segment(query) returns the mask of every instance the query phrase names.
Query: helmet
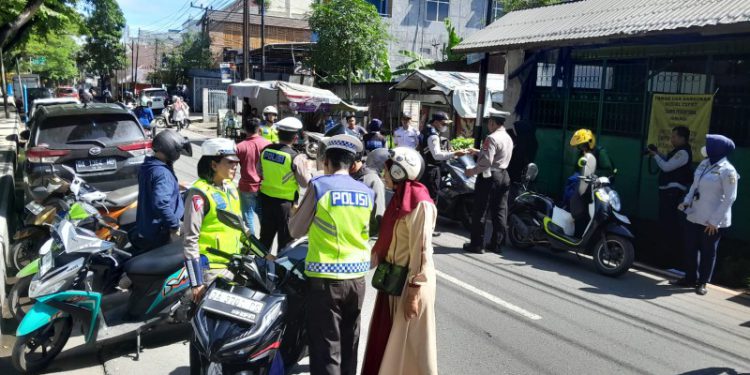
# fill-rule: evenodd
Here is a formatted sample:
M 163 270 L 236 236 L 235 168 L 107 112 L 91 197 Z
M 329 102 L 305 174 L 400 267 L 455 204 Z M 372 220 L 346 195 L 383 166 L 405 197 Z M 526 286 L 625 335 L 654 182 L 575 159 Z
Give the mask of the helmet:
M 588 144 L 590 149 L 594 149 L 596 142 L 595 137 L 592 131 L 588 129 L 578 129 L 573 135 L 570 141 L 570 145 L 574 147 L 584 144 Z
M 152 148 L 154 152 L 161 152 L 166 155 L 169 164 L 174 163 L 180 156 L 180 154 L 184 154 L 188 156 L 192 156 L 192 147 L 189 139 L 172 130 L 163 130 L 154 137 L 152 144 Z
M 369 168 L 381 173 L 385 167 L 385 163 L 390 157 L 390 151 L 386 148 L 379 148 L 370 152 L 367 156 L 365 164 Z
M 298 119 L 294 117 L 286 117 L 275 124 L 277 129 L 281 131 L 294 132 L 302 130 L 303 126 L 302 122 Z
M 229 159 L 236 161 L 239 161 L 239 158 L 237 158 L 236 153 L 235 143 L 231 140 L 226 138 L 212 138 L 204 141 L 201 148 L 201 152 L 203 156 L 231 156 Z
M 420 179 L 425 169 L 425 163 L 418 151 L 407 147 L 396 147 L 390 151 L 390 159 L 392 163 L 389 170 L 391 177 L 395 183 L 402 182 L 408 180 L 415 181 Z
M 278 112 L 275 106 L 268 106 L 264 108 L 262 113 L 265 115 L 266 114 L 271 114 L 278 115 Z

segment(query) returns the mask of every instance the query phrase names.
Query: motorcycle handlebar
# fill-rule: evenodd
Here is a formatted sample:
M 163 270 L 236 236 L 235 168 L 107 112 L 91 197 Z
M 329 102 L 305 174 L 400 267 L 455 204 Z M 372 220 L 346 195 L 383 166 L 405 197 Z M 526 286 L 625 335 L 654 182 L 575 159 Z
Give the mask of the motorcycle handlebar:
M 134 256 L 130 253 L 119 249 L 114 248 L 113 247 L 112 252 L 122 256 L 128 259 L 133 257 Z

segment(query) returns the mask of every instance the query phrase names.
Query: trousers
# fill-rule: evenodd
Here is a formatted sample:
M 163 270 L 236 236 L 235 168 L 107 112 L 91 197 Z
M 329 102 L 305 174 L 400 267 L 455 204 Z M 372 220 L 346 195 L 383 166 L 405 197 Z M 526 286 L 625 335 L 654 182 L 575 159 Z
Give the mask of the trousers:
M 685 214 L 676 208 L 683 200 L 685 192 L 677 188 L 659 189 L 659 222 L 661 237 L 659 240 L 660 250 L 655 256 L 656 264 L 667 267 L 677 267 L 680 269 L 684 269 L 682 253 L 684 252 L 683 236 L 674 236 L 675 233 L 684 233 L 686 220 Z
M 433 201 L 437 205 L 439 186 L 440 186 L 441 172 L 439 166 L 431 165 L 426 165 L 424 173 L 420 179 L 420 183 L 422 183 L 428 190 L 429 194 Z
M 259 192 L 259 201 L 262 208 L 263 212 L 260 218 L 260 242 L 270 251 L 274 238 L 278 236 L 277 241 L 278 246 L 277 251 L 281 249 L 292 240 L 288 227 L 288 221 L 292 205 L 292 201 L 271 197 Z
M 365 292 L 365 277 L 345 280 L 335 280 L 310 277 L 308 281 L 308 324 L 310 369 L 311 375 L 355 375 L 357 371 L 357 362 L 360 328 L 360 318 Z
M 700 284 L 709 283 L 711 280 L 715 265 L 718 246 L 723 233 L 725 229 L 719 229 L 718 233 L 711 235 L 705 233 L 706 226 L 687 221 L 685 232 L 685 256 L 686 270 L 685 279 L 690 282 L 696 281 Z
M 485 227 L 484 222 L 485 214 L 488 210 L 492 222 L 492 233 L 490 243 L 490 250 L 494 251 L 501 247 L 506 236 L 507 228 L 508 197 L 510 186 L 510 177 L 506 170 L 491 171 L 491 177 L 485 177 L 479 174 L 475 186 L 475 196 L 472 217 L 471 246 L 476 247 L 484 247 L 484 233 Z
M 252 234 L 255 235 L 256 233 L 254 223 L 256 214 L 260 218 L 262 215 L 261 209 L 258 198 L 258 192 L 244 192 L 240 191 L 240 203 L 244 221 L 247 226 Z

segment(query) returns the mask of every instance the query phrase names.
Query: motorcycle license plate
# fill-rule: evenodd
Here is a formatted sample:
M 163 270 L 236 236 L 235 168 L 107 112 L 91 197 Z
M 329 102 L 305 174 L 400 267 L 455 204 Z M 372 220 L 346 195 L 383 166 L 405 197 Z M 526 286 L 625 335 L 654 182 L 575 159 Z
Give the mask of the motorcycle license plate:
M 76 163 L 76 172 L 94 172 L 99 171 L 112 170 L 117 169 L 116 160 L 113 158 L 109 158 L 105 159 L 79 160 Z
M 44 207 L 36 202 L 32 201 L 25 206 L 25 207 L 31 214 L 36 215 L 40 214 L 43 211 Z
M 263 310 L 264 304 L 263 302 L 256 301 L 218 289 L 212 289 L 203 303 L 202 308 L 207 311 L 233 319 L 238 320 L 252 324 L 256 322 L 258 314 Z

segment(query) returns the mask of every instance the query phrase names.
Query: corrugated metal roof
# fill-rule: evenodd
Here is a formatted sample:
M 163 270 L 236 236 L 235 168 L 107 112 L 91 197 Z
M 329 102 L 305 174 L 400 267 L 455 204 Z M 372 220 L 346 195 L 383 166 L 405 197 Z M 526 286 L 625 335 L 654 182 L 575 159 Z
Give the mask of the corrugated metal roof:
M 512 12 L 505 15 L 487 27 L 466 38 L 453 50 L 460 52 L 507 50 L 518 48 L 544 46 L 554 46 L 592 42 L 600 43 L 607 40 L 631 37 L 646 34 L 668 34 L 690 28 L 702 28 L 701 32 L 709 33 L 720 32 L 723 25 L 739 24 L 744 27 L 744 31 L 750 30 L 750 0 L 587 0 L 576 2 Z

